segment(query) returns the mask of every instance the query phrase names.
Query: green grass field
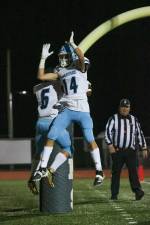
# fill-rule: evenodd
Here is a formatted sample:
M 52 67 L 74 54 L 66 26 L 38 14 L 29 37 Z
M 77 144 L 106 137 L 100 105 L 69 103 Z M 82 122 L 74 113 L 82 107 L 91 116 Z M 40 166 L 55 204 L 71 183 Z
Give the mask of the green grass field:
M 121 179 L 121 185 L 119 199 L 118 201 L 113 201 L 109 200 L 110 194 L 109 190 L 110 180 L 106 179 L 102 186 L 93 188 L 92 184 L 93 180 L 91 179 L 76 179 L 74 182 L 74 207 L 73 212 L 68 213 L 64 214 L 44 214 L 39 212 L 38 205 L 38 197 L 31 194 L 28 190 L 26 186 L 26 181 L 0 181 L 0 225 L 67 225 L 112 225 L 124 225 L 131 224 L 146 225 L 150 225 L 150 183 L 143 183 L 142 185 L 145 192 L 144 198 L 140 201 L 134 201 L 134 194 L 131 192 L 129 184 L 127 179 Z

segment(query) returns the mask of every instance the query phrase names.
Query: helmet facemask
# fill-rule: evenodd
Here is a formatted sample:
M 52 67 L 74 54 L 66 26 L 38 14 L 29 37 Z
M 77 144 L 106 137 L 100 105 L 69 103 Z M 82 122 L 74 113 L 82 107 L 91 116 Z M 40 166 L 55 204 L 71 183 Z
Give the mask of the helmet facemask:
M 68 43 L 65 43 L 61 48 L 58 55 L 59 59 L 59 63 L 61 67 L 65 67 L 69 66 L 72 62 L 73 60 L 72 55 L 74 50 L 73 49 Z
M 57 55 L 59 56 L 59 62 L 60 66 L 64 68 L 65 67 L 67 67 L 70 63 L 70 58 L 69 54 L 61 54 Z

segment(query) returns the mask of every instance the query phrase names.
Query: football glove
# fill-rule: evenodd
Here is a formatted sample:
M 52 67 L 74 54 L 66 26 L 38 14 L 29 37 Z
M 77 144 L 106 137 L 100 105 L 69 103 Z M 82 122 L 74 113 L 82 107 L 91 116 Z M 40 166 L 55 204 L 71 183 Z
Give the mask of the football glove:
M 39 69 L 44 69 L 45 65 L 45 60 L 46 62 L 47 57 L 53 54 L 53 51 L 49 52 L 50 46 L 49 42 L 48 44 L 44 44 L 42 48 L 41 58 L 39 66 Z
M 42 52 L 41 57 L 42 59 L 46 59 L 48 57 L 53 54 L 53 51 L 49 52 L 50 47 L 50 43 L 46 43 L 48 44 L 44 44 L 42 48 Z
M 71 35 L 69 41 L 70 45 L 75 49 L 77 48 L 77 46 L 74 42 L 74 32 L 72 30 Z

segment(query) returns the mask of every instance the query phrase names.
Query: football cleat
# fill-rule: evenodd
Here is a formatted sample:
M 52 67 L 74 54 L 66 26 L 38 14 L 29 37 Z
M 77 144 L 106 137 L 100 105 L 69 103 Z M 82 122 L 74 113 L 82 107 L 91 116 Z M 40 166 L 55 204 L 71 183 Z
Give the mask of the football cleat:
M 39 193 L 36 183 L 36 182 L 30 179 L 28 182 L 28 187 L 30 190 L 34 195 L 38 195 Z
M 40 178 L 47 177 L 48 173 L 48 172 L 47 168 L 40 168 L 37 172 L 36 170 L 32 178 L 32 181 L 39 181 L 42 179 Z
M 100 171 L 96 170 L 96 174 L 95 179 L 93 185 L 96 186 L 100 186 L 102 184 L 105 177 L 103 171 Z
M 51 168 L 50 168 L 46 171 L 48 171 L 47 175 L 48 183 L 50 187 L 54 187 L 54 170 Z

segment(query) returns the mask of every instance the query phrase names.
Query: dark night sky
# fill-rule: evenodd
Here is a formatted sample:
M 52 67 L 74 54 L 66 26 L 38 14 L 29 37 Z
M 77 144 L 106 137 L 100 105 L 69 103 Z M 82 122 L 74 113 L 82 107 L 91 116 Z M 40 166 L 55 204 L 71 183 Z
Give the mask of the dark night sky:
M 12 70 L 12 90 L 14 102 L 14 137 L 33 137 L 36 118 L 36 101 L 32 94 L 32 87 L 37 83 L 36 76 L 42 45 L 44 43 L 50 42 L 52 47 L 56 53 L 59 48 L 70 35 L 70 33 L 73 29 L 75 33 L 75 42 L 78 43 L 97 26 L 114 16 L 123 12 L 136 8 L 150 5 L 150 1 L 134 0 L 104 0 L 98 0 L 90 2 L 83 0 L 55 0 L 54 2 L 50 1 L 45 1 L 24 3 L 20 2 L 16 7 L 12 1 L 9 5 L 2 4 L 0 11 L 0 25 L 1 29 L 0 48 L 0 80 L 1 110 L 0 121 L 1 125 L 0 136 L 7 136 L 7 121 L 6 80 L 6 71 L 5 52 L 8 47 L 11 49 Z M 108 117 L 117 111 L 118 103 L 120 99 L 126 97 L 130 99 L 132 103 L 133 113 L 138 116 L 146 136 L 150 136 L 150 93 L 149 89 L 150 81 L 150 17 L 138 20 L 126 24 L 112 31 L 98 41 L 87 51 L 86 56 L 90 58 L 91 62 L 91 66 L 88 76 L 93 86 L 93 94 L 89 99 L 94 125 L 94 130 L 95 136 L 104 129 Z M 21 90 L 28 90 L 28 96 L 20 96 L 17 92 Z M 54 56 L 47 62 L 56 65 L 56 57 Z

